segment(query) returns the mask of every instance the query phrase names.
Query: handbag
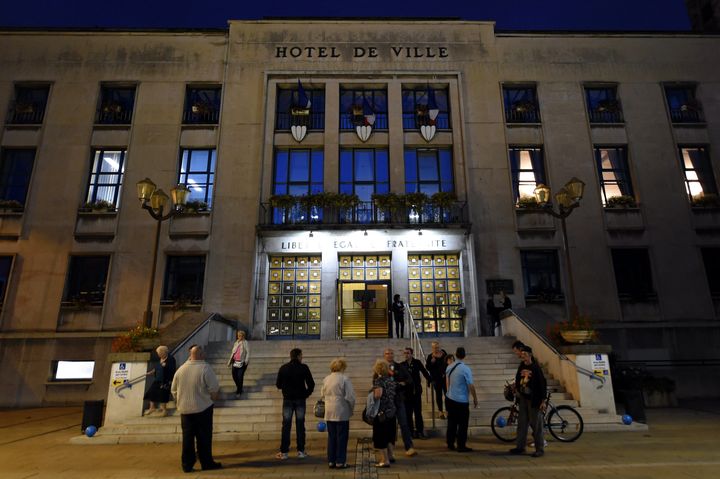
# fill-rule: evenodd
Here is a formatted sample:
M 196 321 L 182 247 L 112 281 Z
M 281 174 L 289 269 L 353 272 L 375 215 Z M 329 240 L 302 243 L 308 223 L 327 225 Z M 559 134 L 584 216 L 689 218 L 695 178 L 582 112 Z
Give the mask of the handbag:
M 234 361 L 233 363 L 233 367 L 238 368 L 242 368 L 244 366 L 244 362 L 242 361 Z
M 316 403 L 314 407 L 314 413 L 315 417 L 320 418 L 324 418 L 325 414 L 325 402 L 323 399 L 319 399 Z

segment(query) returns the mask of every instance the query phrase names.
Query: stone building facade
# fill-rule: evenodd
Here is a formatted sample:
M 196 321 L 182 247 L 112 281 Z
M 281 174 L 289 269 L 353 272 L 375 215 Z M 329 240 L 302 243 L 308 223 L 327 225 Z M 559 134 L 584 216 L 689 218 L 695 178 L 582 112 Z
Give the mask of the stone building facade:
M 576 301 L 623 360 L 649 362 L 676 376 L 683 395 L 718 394 L 717 385 L 697 387 L 704 375 L 717 370 L 720 339 L 720 213 L 717 191 L 720 139 L 720 71 L 717 66 L 718 38 L 696 34 L 500 33 L 487 21 L 231 21 L 227 29 L 212 31 L 0 31 L 0 108 L 8 112 L 0 137 L 0 254 L 3 291 L 0 321 L 1 406 L 57 404 L 104 396 L 109 366 L 104 362 L 113 337 L 142 320 L 151 271 L 155 223 L 139 204 L 134 185 L 147 176 L 163 189 L 187 183 L 195 212 L 175 216 L 162 226 L 152 309 L 154 326 L 163 327 L 191 315 L 219 313 L 249 331 L 252 340 L 387 337 L 392 294 L 401 295 L 422 336 L 488 334 L 485 301 L 503 289 L 521 314 L 551 321 L 564 317 L 568 287 L 561 223 L 532 206 L 531 193 L 540 182 L 557 191 L 574 176 L 586 183 L 581 204 L 566 221 Z M 94 380 L 61 383 L 54 380 L 58 360 L 95 360 Z

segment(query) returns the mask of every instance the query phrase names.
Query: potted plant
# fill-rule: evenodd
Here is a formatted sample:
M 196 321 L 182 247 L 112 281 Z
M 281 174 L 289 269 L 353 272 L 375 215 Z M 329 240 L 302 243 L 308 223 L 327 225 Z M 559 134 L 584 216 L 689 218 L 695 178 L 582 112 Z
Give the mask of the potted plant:
M 191 213 L 189 214 L 204 212 L 208 211 L 208 205 L 205 201 L 194 200 L 193 201 L 189 201 L 185 203 L 183 211 L 185 213 Z
M 374 193 L 371 197 L 376 213 L 376 219 L 380 219 L 380 211 L 384 217 L 385 222 L 390 222 L 392 218 L 404 205 L 404 198 L 394 193 Z
M 0 199 L 0 211 L 11 212 L 23 212 L 24 208 L 23 204 L 18 201 L 14 200 L 8 200 Z
M 692 196 L 691 203 L 693 207 L 706 208 L 716 208 L 720 207 L 720 197 L 715 194 L 710 194 L 700 193 L 700 194 Z
M 291 208 L 296 205 L 297 199 L 295 196 L 291 195 L 283 194 L 285 195 L 272 195 L 269 199 L 271 206 L 275 208 Z
M 620 112 L 620 105 L 618 100 L 614 99 L 603 100 L 598 102 L 597 107 L 597 111 L 603 113 L 603 112 L 612 113 L 616 113 Z
M 597 334 L 594 323 L 588 314 L 584 314 L 576 313 L 571 320 L 562 321 L 556 323 L 550 327 L 549 336 L 557 342 L 562 342 L 570 344 L 584 344 L 597 339 Z
M 139 322 L 133 328 L 114 339 L 111 348 L 112 352 L 119 352 L 148 351 L 153 349 L 157 342 L 159 335 L 159 331 L 155 328 L 148 327 Z
M 516 207 L 520 209 L 536 209 L 540 207 L 537 200 L 534 196 L 522 195 L 518 198 L 516 203 Z
M 621 195 L 609 197 L 605 206 L 607 208 L 636 208 L 637 204 L 635 198 L 629 195 Z
M 437 192 L 430 197 L 430 201 L 432 205 L 436 207 L 441 208 L 445 210 L 451 207 L 457 200 L 457 198 L 454 192 Z
M 421 192 L 416 192 L 412 193 L 407 193 L 404 197 L 404 202 L 407 207 L 415 210 L 419 213 L 422 209 L 429 201 L 429 197 L 425 193 Z
M 110 212 L 116 210 L 113 204 L 107 201 L 103 200 L 94 200 L 96 201 L 87 202 L 82 205 L 81 210 L 85 212 L 90 212 L 97 213 Z

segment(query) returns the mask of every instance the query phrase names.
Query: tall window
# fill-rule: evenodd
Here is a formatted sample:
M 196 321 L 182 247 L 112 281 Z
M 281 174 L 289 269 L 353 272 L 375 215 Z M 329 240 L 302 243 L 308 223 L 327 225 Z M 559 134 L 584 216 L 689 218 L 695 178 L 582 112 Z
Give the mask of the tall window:
M 704 117 L 701 104 L 696 98 L 694 85 L 665 85 L 665 91 L 666 99 L 670 114 L 673 123 L 693 123 L 704 122 Z
M 464 329 L 462 317 L 458 311 L 463 305 L 461 286 L 459 260 L 459 255 L 455 254 L 442 255 L 418 254 L 408 254 L 408 279 L 409 295 L 408 300 L 411 312 L 418 332 L 433 335 L 451 333 L 462 333 Z
M 35 149 L 3 149 L 0 160 L 0 200 L 17 202 L 17 208 L 24 208 L 34 163 Z
M 96 115 L 96 123 L 101 124 L 131 124 L 135 98 L 135 86 L 113 86 L 105 85 L 101 87 L 99 106 Z
M 307 339 L 311 338 L 320 339 L 322 265 L 320 256 L 269 256 L 268 304 L 267 339 L 286 339 L 294 336 Z
M 75 255 L 70 257 L 69 265 L 63 297 L 63 302 L 83 302 L 89 304 L 103 304 L 110 261 L 110 255 Z
M 273 185 L 273 195 L 291 195 L 296 197 L 323 192 L 323 149 L 278 149 L 275 153 L 274 178 Z M 273 208 L 273 223 L 278 224 L 309 221 L 310 212 L 296 204 L 294 207 Z M 322 211 L 315 211 L 316 220 L 321 219 Z
M 115 208 L 119 207 L 122 183 L 124 174 L 125 150 L 109 150 L 99 149 L 94 151 L 93 160 L 90 174 L 88 190 L 86 198 L 86 202 L 91 203 L 102 201 L 109 203 Z
M 708 195 L 717 195 L 718 192 L 712 167 L 706 148 L 701 146 L 690 147 L 680 146 L 680 152 L 686 187 L 686 190 L 692 203 L 702 201 L 703 196 Z
M 450 148 L 407 148 L 405 152 L 405 176 L 407 193 L 422 192 L 430 196 L 438 192 L 454 192 L 454 185 L 452 155 Z
M 612 249 L 612 257 L 618 293 L 621 300 L 628 300 L 641 301 L 651 299 L 655 296 L 654 290 L 649 256 L 647 249 Z
M 389 176 L 388 153 L 387 149 L 374 149 L 359 148 L 355 149 L 340 149 L 340 179 L 339 192 L 347 194 L 355 194 L 359 197 L 360 203 L 356 209 L 356 216 L 355 221 L 364 223 L 373 221 L 372 194 L 377 193 L 381 194 L 389 192 Z
M 49 85 L 36 86 L 16 85 L 14 101 L 9 110 L 7 119 L 7 123 L 12 124 L 41 124 L 43 120 L 49 93 Z
M 602 202 L 604 206 L 612 205 L 616 198 L 620 196 L 634 197 L 627 157 L 627 149 L 623 146 L 617 147 L 595 147 L 594 151 L 599 175 L 602 198 Z
M 206 203 L 209 207 L 212 205 L 214 182 L 214 178 L 216 163 L 216 149 L 183 149 L 181 153 L 181 158 L 179 178 L 178 182 L 187 186 L 191 191 L 187 201 L 198 201 Z
M 347 89 L 341 88 L 340 93 L 340 130 L 351 130 L 355 129 L 354 117 L 356 109 L 361 112 L 370 109 L 375 115 L 374 129 L 379 130 L 388 130 L 388 118 L 387 95 L 386 89 Z
M 439 88 L 417 87 L 415 88 L 403 88 L 402 93 L 403 123 L 404 130 L 415 130 L 419 129 L 422 123 L 418 117 L 427 114 L 428 108 L 432 105 L 433 101 L 438 110 L 438 114 L 434 121 L 438 130 L 449 130 L 450 126 L 449 111 L 448 88 Z
M 205 267 L 205 255 L 168 255 L 167 259 L 163 292 L 162 302 L 176 302 L 178 301 L 190 304 L 202 304 Z
M 509 147 L 509 155 L 511 167 L 513 198 L 516 203 L 522 198 L 527 197 L 535 197 L 533 192 L 537 185 L 542 184 L 547 184 L 546 180 L 543 156 L 543 151 L 541 147 Z
M 549 301 L 562 295 L 559 271 L 557 251 L 553 250 L 525 250 L 521 252 L 521 261 L 524 284 L 524 290 L 525 296 L 534 299 L 540 299 Z
M 617 96 L 617 88 L 613 86 L 605 87 L 586 87 L 585 89 L 589 118 L 591 123 L 622 123 L 624 120 L 621 105 Z
M 0 258 L 0 308 L 4 303 L 7 290 L 7 287 L 9 283 L 14 257 L 9 255 L 2 255 Z
M 538 101 L 535 85 L 530 86 L 503 86 L 503 96 L 506 119 L 507 123 L 540 123 L 540 117 Z
M 279 87 L 277 91 L 276 114 L 276 130 L 290 130 L 292 124 L 291 119 L 291 110 L 293 106 L 299 105 L 299 88 L 281 88 Z M 325 89 L 304 88 L 305 93 L 311 102 L 310 112 L 308 124 L 308 130 L 324 130 L 325 102 Z
M 183 117 L 183 124 L 217 124 L 219 119 L 221 100 L 221 86 L 201 87 L 196 87 L 188 86 L 186 90 L 185 107 Z
M 705 269 L 707 279 L 710 291 L 713 297 L 720 297 L 720 248 L 702 248 L 702 257 Z

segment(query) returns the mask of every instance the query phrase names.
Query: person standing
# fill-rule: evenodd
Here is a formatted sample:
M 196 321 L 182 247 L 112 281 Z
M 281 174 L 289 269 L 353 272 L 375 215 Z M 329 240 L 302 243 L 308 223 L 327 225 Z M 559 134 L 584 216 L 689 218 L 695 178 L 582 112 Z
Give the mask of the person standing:
M 396 432 L 396 420 L 397 414 L 395 397 L 397 384 L 391 377 L 387 362 L 377 359 L 373 367 L 373 386 L 372 391 L 375 400 L 380 402 L 377 415 L 373 420 L 373 445 L 376 450 L 377 461 L 374 467 L 381 468 L 390 467 L 390 463 L 394 461 L 393 448 Z
M 510 450 L 510 454 L 521 454 L 525 451 L 526 439 L 528 431 L 528 426 L 532 427 L 535 450 L 531 457 L 542 457 L 544 453 L 543 422 L 546 400 L 547 383 L 541 368 L 533 359 L 531 347 L 523 346 L 521 352 L 522 361 L 519 366 L 516 374 L 515 385 L 519 411 L 518 420 L 518 426 L 516 447 Z
M 156 352 L 159 358 L 159 362 L 152 372 L 156 378 L 143 398 L 149 401 L 149 407 L 142 415 L 147 416 L 156 411 L 155 403 L 159 403 L 158 415 L 163 417 L 167 415 L 167 404 L 170 398 L 170 391 L 176 368 L 176 361 L 170 354 L 167 346 L 161 345 L 156 348 Z
M 404 317 L 405 307 L 404 303 L 400 299 L 400 294 L 395 294 L 393 298 L 393 302 L 391 308 L 395 325 L 395 334 L 396 338 L 404 338 Z
M 303 459 L 308 456 L 305 451 L 305 422 L 306 400 L 313 392 L 315 385 L 312 375 L 308 366 L 302 363 L 302 352 L 300 348 L 295 348 L 290 351 L 290 361 L 282 366 L 278 372 L 275 386 L 283 392 L 282 429 L 280 451 L 276 454 L 276 458 L 282 460 L 288 459 L 293 414 L 295 414 L 297 457 Z
M 397 420 L 401 430 L 401 434 L 406 452 L 406 456 L 411 457 L 417 454 L 413 444 L 412 433 L 407 421 L 407 415 L 405 407 L 405 392 L 413 387 L 412 379 L 405 365 L 394 361 L 394 351 L 390 348 L 384 349 L 384 358 L 387 364 L 390 378 L 396 383 L 395 399 L 395 403 L 397 411 Z
M 214 461 L 212 454 L 213 416 L 213 400 L 217 399 L 219 384 L 216 376 L 210 365 L 206 362 L 204 352 L 200 346 L 193 344 L 190 348 L 190 358 L 177 371 L 172 381 L 171 392 L 175 398 L 177 409 L 181 415 L 182 439 L 182 448 L 181 463 L 183 471 L 187 473 L 191 472 L 198 457 L 203 470 L 221 469 L 221 463 Z
M 236 340 L 233 345 L 230 357 L 227 364 L 231 368 L 233 381 L 235 382 L 236 388 L 235 398 L 239 398 L 243 391 L 244 376 L 248 366 L 250 357 L 250 352 L 248 342 L 244 331 L 238 330 L 236 334 Z
M 426 438 L 424 431 L 424 424 L 422 416 L 422 381 L 421 374 L 430 383 L 431 377 L 421 361 L 413 357 L 414 352 L 412 348 L 406 347 L 404 351 L 405 359 L 405 365 L 412 379 L 412 386 L 406 388 L 405 404 L 408 426 L 412 432 L 414 438 Z
M 347 460 L 347 447 L 349 435 L 349 420 L 353 413 L 356 397 L 351 381 L 344 373 L 348 365 L 344 358 L 336 358 L 330 364 L 331 374 L 324 378 L 321 390 L 321 395 L 325 402 L 325 414 L 324 419 L 327 425 L 328 437 L 328 450 L 327 454 L 329 467 L 343 469 L 348 467 Z
M 447 389 L 446 404 L 448 412 L 448 419 L 446 440 L 448 449 L 460 452 L 469 452 L 473 450 L 466 445 L 469 420 L 469 395 L 472 395 L 474 407 L 477 408 L 478 403 L 471 370 L 463 361 L 466 356 L 464 347 L 458 347 L 455 354 L 457 360 L 446 369 Z
M 486 312 L 488 316 L 489 320 L 490 330 L 490 336 L 497 336 L 496 331 L 500 323 L 499 316 L 499 308 L 495 304 L 493 297 L 491 297 L 487 300 L 486 307 Z
M 447 354 L 445 350 L 441 349 L 438 341 L 432 341 L 431 346 L 431 352 L 427 357 L 425 366 L 430 375 L 433 388 L 435 392 L 435 398 L 441 420 L 446 418 L 443 407 L 443 399 L 447 391 L 445 378 L 446 362 L 446 358 Z

